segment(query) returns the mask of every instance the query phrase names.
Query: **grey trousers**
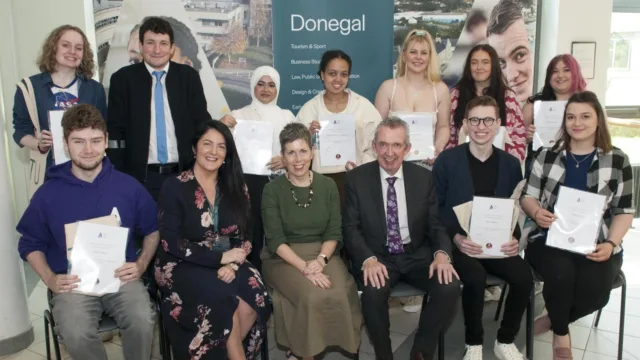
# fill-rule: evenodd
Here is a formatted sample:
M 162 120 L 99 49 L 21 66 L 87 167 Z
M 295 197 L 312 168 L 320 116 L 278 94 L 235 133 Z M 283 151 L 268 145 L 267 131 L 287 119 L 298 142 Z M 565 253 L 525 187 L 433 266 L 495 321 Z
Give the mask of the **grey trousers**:
M 103 312 L 112 317 L 118 325 L 122 338 L 123 355 L 126 360 L 147 360 L 151 357 L 155 314 L 147 291 L 142 282 L 140 280 L 122 285 L 118 293 L 108 294 L 101 297 L 96 297 L 73 293 L 68 293 L 55 295 L 52 300 L 53 307 L 52 311 L 56 324 L 55 331 L 73 359 L 84 359 L 107 360 L 107 353 L 97 332 L 99 322 Z

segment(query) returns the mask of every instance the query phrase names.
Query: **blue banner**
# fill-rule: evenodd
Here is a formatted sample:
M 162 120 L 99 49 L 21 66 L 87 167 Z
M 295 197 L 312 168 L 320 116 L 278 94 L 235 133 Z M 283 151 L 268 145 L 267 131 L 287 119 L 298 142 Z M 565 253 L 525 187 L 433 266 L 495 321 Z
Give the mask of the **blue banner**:
M 337 49 L 344 51 L 352 58 L 353 63 L 348 87 L 373 102 L 377 90 L 383 81 L 392 77 L 392 54 L 390 50 L 393 45 L 393 22 L 394 4 L 392 0 L 273 0 L 272 6 L 274 66 L 280 73 L 281 85 L 278 105 L 295 113 L 311 98 L 323 90 L 323 85 L 318 73 L 321 56 L 325 51 Z

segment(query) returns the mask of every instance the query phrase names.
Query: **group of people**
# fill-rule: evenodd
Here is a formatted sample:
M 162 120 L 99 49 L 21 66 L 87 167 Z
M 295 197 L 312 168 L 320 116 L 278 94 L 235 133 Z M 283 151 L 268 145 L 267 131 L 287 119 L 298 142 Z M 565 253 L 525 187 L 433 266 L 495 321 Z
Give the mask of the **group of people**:
M 455 315 L 458 297 L 462 296 L 466 348 L 464 360 L 482 359 L 482 310 L 487 273 L 498 276 L 510 284 L 503 318 L 493 348 L 500 360 L 525 359 L 514 343 L 533 284 L 532 267 L 543 279 L 546 311 L 535 323 L 535 333 L 553 331 L 554 360 L 572 359 L 568 324 L 604 306 L 623 261 L 621 243 L 635 213 L 632 171 L 626 154 L 612 146 L 605 113 L 595 94 L 587 91 L 575 58 L 560 54 L 549 63 L 544 88 L 521 107 L 503 77 L 495 49 L 482 43 L 469 52 L 462 77 L 450 92 L 441 79 L 433 40 L 427 31 L 415 30 L 408 34 L 398 60 L 398 76 L 383 83 L 373 103 L 347 87 L 353 61 L 340 49 L 324 52 L 318 72 L 325 89 L 301 108 L 297 116 L 277 106 L 280 83 L 278 71 L 267 66 L 254 70 L 251 82 L 252 103 L 217 120 L 210 119 L 198 73 L 190 67 L 170 61 L 174 50 L 172 26 L 164 19 L 150 16 L 139 27 L 141 62 L 123 68 L 112 75 L 107 108 L 104 90 L 92 79 L 93 55 L 82 30 L 68 25 L 54 30 L 45 43 L 39 65 L 42 73 L 31 77 L 42 131 L 35 132 L 23 92 L 17 90 L 14 107 L 15 142 L 49 156 L 47 180 L 36 192 L 18 225 L 20 256 L 30 264 L 52 292 L 57 331 L 73 359 L 107 359 L 96 330 L 103 311 L 119 323 L 126 359 L 149 359 L 155 315 L 141 277 L 150 266 L 161 296 L 162 314 L 175 359 L 256 359 L 266 332 L 267 320 L 273 316 L 276 342 L 287 351 L 288 360 L 310 359 L 333 346 L 352 354 L 359 351 L 362 324 L 366 325 L 377 359 L 392 359 L 388 301 L 392 288 L 401 281 L 424 291 L 418 328 L 411 354 L 412 359 L 433 359 L 439 335 L 446 332 Z M 119 292 L 95 297 L 74 292 L 80 279 L 69 274 L 64 225 L 115 213 L 130 231 L 125 264 L 113 274 L 123 282 Z M 556 218 L 553 212 L 560 185 L 607 196 L 595 253 L 584 256 L 545 246 L 547 230 Z M 483 248 L 466 234 L 452 209 L 476 196 L 516 199 L 527 219 L 501 249 L 504 258 L 478 258 Z M 270 176 L 244 174 L 233 133 L 238 120 L 267 121 L 274 127 Z M 322 167 L 317 160 L 321 116 L 347 113 L 355 118 L 356 161 L 346 161 L 342 167 Z M 528 147 L 535 132 L 532 102 L 568 99 L 556 146 L 535 151 Z M 403 161 L 412 148 L 408 124 L 400 118 L 404 112 L 433 114 L 435 158 L 414 162 Z M 72 161 L 53 166 L 46 111 L 66 108 L 62 122 L 64 145 Z M 503 146 L 494 146 L 494 138 L 503 129 Z

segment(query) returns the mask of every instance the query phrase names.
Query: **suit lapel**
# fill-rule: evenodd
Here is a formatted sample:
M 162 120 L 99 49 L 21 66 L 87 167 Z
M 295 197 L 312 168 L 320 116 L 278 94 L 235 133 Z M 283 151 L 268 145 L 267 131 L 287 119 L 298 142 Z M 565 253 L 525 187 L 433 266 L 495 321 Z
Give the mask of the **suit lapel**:
M 178 104 L 176 103 L 180 98 L 180 69 L 175 62 L 171 62 L 169 66 L 169 71 L 167 75 L 166 83 L 167 100 L 170 108 L 172 120 L 174 125 L 175 131 L 176 139 L 181 139 L 181 128 L 177 124 L 179 120 L 176 113 L 179 108 Z
M 141 100 L 141 104 L 150 104 L 147 106 L 141 106 L 142 118 L 143 124 L 146 128 L 146 133 L 150 133 L 151 123 L 151 106 L 153 106 L 152 101 L 152 91 L 153 83 L 152 76 L 147 69 L 143 61 L 137 65 L 138 67 L 136 79 L 134 85 L 133 83 L 133 88 L 140 91 Z
M 372 197 L 374 204 L 375 209 L 377 209 L 378 214 L 383 231 L 382 234 L 387 234 L 386 218 L 383 195 L 384 196 L 382 188 L 380 170 L 379 166 L 371 166 L 372 169 L 371 178 L 374 181 L 371 188 L 372 192 Z M 385 243 L 386 241 L 386 235 L 384 235 Z

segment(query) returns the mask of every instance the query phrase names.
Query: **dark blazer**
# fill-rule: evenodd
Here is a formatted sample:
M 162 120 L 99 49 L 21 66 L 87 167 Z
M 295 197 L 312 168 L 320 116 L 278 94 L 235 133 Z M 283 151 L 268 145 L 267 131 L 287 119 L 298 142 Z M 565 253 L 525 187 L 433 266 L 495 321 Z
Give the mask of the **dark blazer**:
M 360 269 L 364 261 L 371 256 L 384 257 L 388 256 L 386 219 L 379 164 L 375 161 L 360 166 L 347 173 L 345 180 L 345 207 L 343 213 L 344 241 L 355 268 Z M 438 216 L 438 205 L 430 171 L 415 164 L 404 162 L 403 169 L 408 221 L 411 241 L 407 249 L 407 253 L 424 253 L 428 262 L 433 261 L 433 254 L 437 251 L 444 251 L 451 257 L 451 243 Z
M 437 194 L 440 217 L 447 228 L 448 235 L 451 239 L 458 233 L 464 235 L 452 207 L 474 200 L 474 186 L 469 167 L 468 143 L 462 145 L 446 150 L 439 155 L 434 165 L 433 172 Z M 494 147 L 498 160 L 498 175 L 494 195 L 498 198 L 510 198 L 514 190 L 523 178 L 520 164 L 517 158 L 506 152 Z
M 146 179 L 146 171 L 150 138 L 152 85 L 152 76 L 148 71 L 146 65 L 142 62 L 121 68 L 112 75 L 109 89 L 108 118 L 109 148 L 106 152 L 117 169 L 133 176 L 143 183 Z M 202 84 L 198 72 L 189 66 L 171 62 L 166 76 L 166 89 L 177 140 L 180 170 L 188 169 L 193 163 L 192 141 L 199 123 L 212 119 L 208 112 Z

